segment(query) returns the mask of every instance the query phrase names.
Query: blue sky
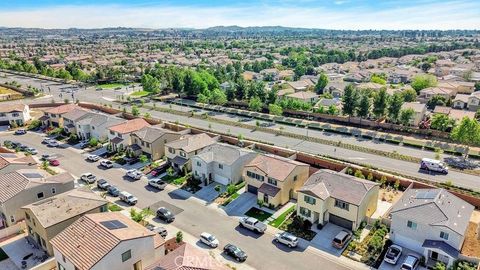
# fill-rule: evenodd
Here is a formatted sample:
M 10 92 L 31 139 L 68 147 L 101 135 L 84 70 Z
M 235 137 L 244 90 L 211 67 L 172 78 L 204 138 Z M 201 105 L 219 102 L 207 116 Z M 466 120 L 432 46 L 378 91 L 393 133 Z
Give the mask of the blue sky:
M 259 1 L 247 0 L 184 0 L 180 1 L 166 0 L 139 0 L 135 1 L 119 0 L 73 0 L 69 1 L 49 0 L 0 0 L 2 2 L 0 12 L 0 26 L 17 27 L 66 28 L 74 27 L 85 28 L 116 27 L 116 26 L 129 27 L 168 28 L 175 27 L 202 28 L 220 25 L 256 26 L 273 25 L 280 25 L 284 26 L 337 29 L 480 29 L 480 1 L 476 0 L 284 0 L 263 0 Z

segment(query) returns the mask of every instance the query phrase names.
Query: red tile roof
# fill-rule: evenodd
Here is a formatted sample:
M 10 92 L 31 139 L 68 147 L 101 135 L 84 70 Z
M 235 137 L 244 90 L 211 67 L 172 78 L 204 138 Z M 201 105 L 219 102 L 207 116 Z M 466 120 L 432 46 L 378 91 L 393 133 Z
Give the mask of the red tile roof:
M 136 118 L 131 120 L 130 120 L 120 124 L 112 126 L 108 128 L 109 130 L 123 134 L 129 133 L 140 130 L 141 129 L 145 127 L 150 126 L 150 124 L 143 119 L 141 118 Z
M 73 110 L 80 108 L 75 104 L 64 104 L 66 105 L 62 105 L 52 108 L 48 109 L 44 111 L 45 113 L 56 114 L 64 114 Z

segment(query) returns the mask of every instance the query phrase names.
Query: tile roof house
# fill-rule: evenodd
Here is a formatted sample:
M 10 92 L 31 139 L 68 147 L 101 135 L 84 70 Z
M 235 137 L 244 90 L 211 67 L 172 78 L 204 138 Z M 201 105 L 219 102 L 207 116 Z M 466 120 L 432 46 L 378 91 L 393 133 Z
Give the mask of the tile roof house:
M 26 223 L 28 236 L 42 249 L 47 252 L 48 256 L 53 256 L 53 248 L 50 243 L 51 239 L 61 232 L 79 218 L 86 214 L 104 212 L 108 211 L 107 207 L 108 201 L 102 198 L 89 189 L 74 189 L 31 204 L 22 207 L 22 211 L 24 215 Z
M 2 104 L 2 106 L 0 106 L 0 125 L 12 125 L 13 121 L 18 126 L 22 126 L 26 124 L 31 118 L 29 106 L 25 104 Z
M 157 160 L 162 158 L 165 154 L 165 144 L 179 139 L 190 130 L 185 130 L 181 132 L 175 132 L 171 130 L 165 129 L 160 126 L 148 126 L 132 133 L 131 136 L 132 143 L 131 147 L 134 149 L 138 149 L 138 151 L 143 153 L 150 157 L 153 160 Z
M 468 98 L 469 100 L 470 95 L 464 94 L 457 94 L 453 100 L 452 101 L 452 107 L 458 109 L 463 109 L 467 108 L 468 102 Z
M 305 91 L 309 89 L 307 88 L 313 87 L 315 84 L 310 80 L 300 80 L 298 81 L 288 81 L 287 84 L 297 92 L 300 91 Z
M 410 120 L 410 125 L 414 126 L 418 126 L 421 121 L 423 121 L 427 111 L 427 108 L 426 104 L 421 103 L 417 102 L 404 102 L 401 108 L 403 110 L 411 109 L 415 112 L 413 116 Z
M 456 94 L 455 90 L 448 88 L 433 87 L 429 87 L 421 90 L 417 98 L 417 100 L 423 103 L 425 103 L 429 101 L 433 96 L 441 96 L 448 100 L 456 95 Z
M 90 112 L 82 108 L 77 108 L 63 115 L 64 126 L 63 127 L 65 131 L 69 133 L 75 134 L 77 133 L 76 126 L 76 122 L 83 117 L 88 114 Z
M 472 93 L 468 99 L 468 105 L 467 105 L 469 110 L 472 111 L 476 112 L 477 111 L 480 109 L 480 91 L 475 91 L 477 92 Z
M 318 171 L 310 176 L 304 185 L 298 191 L 297 210 L 297 214 L 314 223 L 324 224 L 330 222 L 351 230 L 356 230 L 365 219 L 366 217 L 370 217 L 376 210 L 378 201 L 379 187 L 377 183 L 346 174 L 324 169 Z
M 449 268 L 456 259 L 457 259 L 465 238 L 465 232 L 469 223 L 474 207 L 468 203 L 443 189 L 407 189 L 401 198 L 392 208 L 390 213 L 391 217 L 391 222 L 390 239 L 395 243 L 410 249 L 425 256 L 427 265 L 439 261 L 444 262 Z
M 12 225 L 24 218 L 23 214 L 20 210 L 21 207 L 55 195 L 61 193 L 74 189 L 74 177 L 68 173 L 63 173 L 52 176 L 42 170 L 32 169 L 22 169 L 20 170 L 0 175 L 0 227 Z
M 110 269 L 121 270 L 142 269 L 146 266 L 151 264 L 164 255 L 164 240 L 157 234 L 150 231 L 141 225 L 135 222 L 119 212 L 105 212 L 103 213 L 88 214 L 81 217 L 51 240 L 54 252 L 55 259 L 60 269 L 71 270 L 97 270 Z
M 82 139 L 86 139 L 95 138 L 101 140 L 107 140 L 109 132 L 108 128 L 115 125 L 121 124 L 126 122 L 127 120 L 114 116 L 102 113 L 90 112 L 74 121 L 76 128 L 76 133 L 78 137 Z
M 63 121 L 63 115 L 76 109 L 80 109 L 80 107 L 75 104 L 66 104 L 51 108 L 44 111 L 44 116 L 42 120 L 44 126 L 62 127 L 64 126 Z
M 151 125 L 142 118 L 136 118 L 131 120 L 130 120 L 108 127 L 108 138 L 112 146 L 113 150 L 125 149 L 132 144 L 130 135 L 134 132 L 138 131 L 145 127 L 146 127 Z
M 315 93 L 310 91 L 300 91 L 291 94 L 287 94 L 285 97 L 287 98 L 294 99 L 304 102 L 310 103 L 314 103 L 317 101 L 318 101 L 319 96 Z
M 182 138 L 165 144 L 165 152 L 167 159 L 175 170 L 185 170 L 190 171 L 192 167 L 191 157 L 198 154 L 204 148 L 213 144 L 217 142 L 217 139 L 211 137 L 204 133 L 193 135 L 187 135 Z
M 192 162 L 192 170 L 194 178 L 201 180 L 204 185 L 208 185 L 213 182 L 216 182 L 225 185 L 232 184 L 236 184 L 242 181 L 242 172 L 244 166 L 257 156 L 257 155 L 254 151 L 222 143 L 216 143 L 202 149 L 199 153 L 191 158 Z
M 32 156 L 25 156 L 24 154 L 18 153 L 0 153 L 0 174 L 4 174 L 16 171 L 22 169 L 31 169 L 36 168 L 37 163 L 33 158 Z
M 146 267 L 145 270 L 226 270 L 231 269 L 217 261 L 211 256 L 207 253 L 192 245 L 188 243 L 185 243 L 166 255 L 158 260 L 154 263 Z
M 247 191 L 257 195 L 258 200 L 262 201 L 266 204 L 275 208 L 286 203 L 291 199 L 297 199 L 297 190 L 302 187 L 309 175 L 309 165 L 290 159 L 274 155 L 259 155 L 244 166 L 243 177 L 246 182 L 246 187 Z

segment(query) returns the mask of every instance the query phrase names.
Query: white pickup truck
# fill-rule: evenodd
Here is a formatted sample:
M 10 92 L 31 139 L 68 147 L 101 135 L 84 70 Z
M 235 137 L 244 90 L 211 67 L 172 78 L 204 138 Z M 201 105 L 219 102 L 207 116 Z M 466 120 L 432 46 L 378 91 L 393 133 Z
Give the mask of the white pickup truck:
M 251 217 L 243 217 L 239 219 L 240 226 L 248 229 L 255 232 L 259 233 L 263 233 L 266 231 L 267 227 L 267 225 L 259 221 L 255 218 Z

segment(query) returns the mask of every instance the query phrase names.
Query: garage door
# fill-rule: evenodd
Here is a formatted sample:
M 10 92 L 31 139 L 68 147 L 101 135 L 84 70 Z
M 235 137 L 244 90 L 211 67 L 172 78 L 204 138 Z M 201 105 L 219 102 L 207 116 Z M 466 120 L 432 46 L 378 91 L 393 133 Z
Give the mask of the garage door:
M 214 176 L 214 181 L 220 184 L 224 185 L 228 185 L 229 183 L 229 179 L 226 177 L 216 174 Z
M 258 188 L 254 186 L 250 185 L 247 186 L 247 191 L 251 193 L 256 194 L 258 193 Z
M 339 226 L 346 228 L 350 230 L 352 230 L 353 222 L 344 218 L 331 214 L 329 214 L 329 222 L 330 222 Z

